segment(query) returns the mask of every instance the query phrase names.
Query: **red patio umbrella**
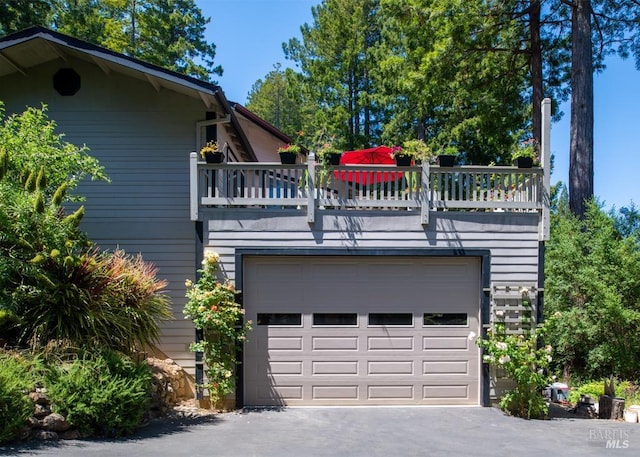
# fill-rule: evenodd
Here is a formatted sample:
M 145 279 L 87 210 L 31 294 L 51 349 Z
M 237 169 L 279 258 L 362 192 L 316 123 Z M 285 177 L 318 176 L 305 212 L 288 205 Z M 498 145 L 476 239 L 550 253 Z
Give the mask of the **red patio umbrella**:
M 352 151 L 347 151 L 342 154 L 340 161 L 340 165 L 396 165 L 395 159 L 392 156 L 393 149 L 386 146 L 377 147 Z M 376 184 L 382 182 L 394 181 L 403 178 L 403 172 L 375 171 L 350 171 L 340 170 L 334 172 L 335 178 L 342 181 L 346 181 L 365 185 Z

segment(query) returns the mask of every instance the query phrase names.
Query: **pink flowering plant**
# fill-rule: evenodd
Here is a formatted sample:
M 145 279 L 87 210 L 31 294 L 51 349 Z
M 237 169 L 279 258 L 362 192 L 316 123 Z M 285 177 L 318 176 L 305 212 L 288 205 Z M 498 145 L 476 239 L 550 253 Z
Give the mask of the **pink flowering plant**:
M 192 320 L 196 328 L 203 331 L 204 338 L 199 342 L 191 343 L 190 351 L 203 353 L 206 366 L 206 381 L 201 387 L 208 390 L 212 404 L 224 398 L 235 390 L 236 351 L 246 339 L 247 332 L 251 330 L 251 320 L 243 324 L 244 312 L 235 301 L 236 291 L 234 285 L 228 281 L 222 282 L 218 280 L 216 274 L 218 270 L 219 257 L 215 252 L 206 256 L 202 263 L 203 268 L 199 270 L 200 278 L 194 283 L 188 279 L 185 283 L 187 289 L 186 296 L 188 300 L 183 312 L 185 317 Z
M 502 410 L 512 415 L 529 419 L 534 418 L 545 418 L 548 414 L 548 406 L 542 393 L 551 381 L 548 371 L 552 350 L 551 346 L 541 346 L 540 342 L 547 329 L 544 325 L 539 326 L 528 335 L 507 335 L 504 331 L 504 324 L 497 323 L 494 331 L 488 330 L 486 339 L 478 339 L 478 345 L 484 350 L 483 361 L 503 369 L 508 378 L 516 382 L 516 386 L 502 397 L 500 404 Z

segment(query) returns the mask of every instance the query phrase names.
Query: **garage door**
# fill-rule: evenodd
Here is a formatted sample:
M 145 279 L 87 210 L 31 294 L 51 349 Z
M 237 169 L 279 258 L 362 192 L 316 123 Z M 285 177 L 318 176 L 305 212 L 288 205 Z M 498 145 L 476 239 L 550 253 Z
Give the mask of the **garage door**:
M 479 404 L 479 349 L 469 337 L 470 331 L 479 334 L 480 287 L 480 260 L 476 258 L 361 256 L 245 256 L 243 268 L 244 302 L 247 316 L 255 325 L 244 348 L 244 405 L 262 406 L 277 405 L 332 405 Z

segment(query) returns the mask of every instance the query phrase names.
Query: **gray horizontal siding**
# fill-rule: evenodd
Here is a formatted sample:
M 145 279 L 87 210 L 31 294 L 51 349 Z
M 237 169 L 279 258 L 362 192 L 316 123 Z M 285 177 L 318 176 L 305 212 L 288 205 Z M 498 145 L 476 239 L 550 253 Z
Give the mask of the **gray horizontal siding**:
M 205 212 L 207 221 L 207 248 L 216 251 L 221 257 L 224 273 L 231 279 L 235 279 L 235 248 L 290 248 L 337 247 L 384 248 L 482 249 L 491 251 L 491 281 L 504 283 L 538 283 L 538 215 L 534 213 L 437 212 L 431 214 L 431 222 L 425 229 L 420 225 L 419 216 L 400 212 L 394 215 L 388 213 L 368 214 L 364 212 L 352 212 L 346 216 L 318 213 L 316 224 L 308 224 L 305 216 L 294 211 L 243 210 L 222 210 Z
M 49 106 L 49 116 L 57 122 L 59 132 L 65 134 L 65 140 L 78 145 L 87 144 L 91 155 L 99 159 L 112 183 L 85 181 L 79 186 L 76 193 L 85 196 L 86 214 L 81 227 L 102 248 L 113 250 L 118 247 L 132 254 L 141 253 L 144 259 L 156 264 L 159 278 L 168 280 L 167 293 L 171 299 L 175 320 L 162 324 L 160 351 L 192 370 L 194 357 L 187 347 L 194 336 L 193 324 L 183 318 L 182 310 L 185 302 L 185 278 L 194 279 L 196 266 L 194 225 L 189 220 L 189 153 L 195 149 L 195 123 L 205 119 L 207 109 L 201 100 L 165 90 L 158 92 L 148 83 L 112 72 L 106 76 L 96 65 L 71 58 L 66 62 L 54 61 L 30 70 L 29 76 L 15 75 L 0 79 L 0 99 L 6 102 L 7 112 L 22 112 L 26 104 L 38 107 L 43 102 Z M 61 66 L 72 67 L 82 76 L 81 90 L 74 97 L 60 97 L 51 87 L 51 77 Z

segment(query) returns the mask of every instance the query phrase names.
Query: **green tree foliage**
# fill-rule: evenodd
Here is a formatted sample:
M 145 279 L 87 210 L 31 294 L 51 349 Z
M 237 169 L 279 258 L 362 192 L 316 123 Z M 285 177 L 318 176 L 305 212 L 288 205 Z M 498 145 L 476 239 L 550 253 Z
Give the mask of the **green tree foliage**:
M 637 336 L 640 331 L 640 251 L 636 237 L 623 237 L 616 227 L 615 219 L 606 213 L 594 202 L 589 203 L 584 218 L 580 219 L 570 212 L 566 201 L 552 217 L 551 239 L 548 243 L 545 258 L 545 311 L 552 317 L 548 339 L 555 349 L 555 362 L 567 377 L 582 379 L 598 379 L 613 375 L 623 379 L 637 379 L 640 374 L 640 341 Z
M 12 32 L 21 30 L 34 25 L 44 25 L 48 23 L 51 12 L 51 2 L 48 0 L 5 0 L 0 3 L 0 37 Z
M 211 18 L 205 18 L 194 0 L 41 0 L 35 1 L 11 0 L 4 6 L 0 5 L 0 34 L 7 34 L 32 25 L 42 25 L 76 37 L 163 67 L 209 81 L 214 75 L 222 75 L 222 66 L 214 66 L 215 45 L 204 40 L 204 31 Z
M 300 131 L 304 131 L 303 120 L 303 108 L 297 87 L 297 77 L 292 70 L 283 71 L 280 64 L 276 64 L 273 70 L 266 75 L 264 80 L 260 79 L 254 83 L 248 96 L 247 108 L 273 125 L 292 138 Z
M 386 95 L 385 103 L 395 105 L 393 120 L 385 126 L 385 136 L 422 137 L 435 151 L 451 144 L 463 152 L 467 161 L 473 163 L 504 162 L 508 157 L 508 152 L 518 135 L 528 124 L 528 104 L 524 96 L 527 85 L 527 60 L 523 53 L 494 51 L 499 48 L 516 49 L 523 32 L 521 25 L 515 22 L 498 29 L 495 23 L 499 20 L 493 14 L 493 2 L 466 2 L 455 0 L 382 0 L 382 11 L 384 20 L 382 52 L 384 56 L 380 66 L 379 79 Z
M 314 119 L 305 120 L 304 131 L 315 131 L 322 127 L 339 134 L 347 148 L 365 147 L 379 142 L 382 125 L 384 110 L 371 95 L 376 92 L 370 72 L 377 65 L 374 56 L 374 50 L 381 38 L 380 31 L 379 0 L 326 0 L 312 9 L 313 25 L 305 24 L 301 27 L 302 41 L 294 38 L 284 45 L 285 56 L 298 64 L 301 69 L 302 92 L 306 100 L 316 106 Z
M 26 182 L 31 174 L 34 181 L 37 177 L 39 172 L 46 173 L 47 182 L 40 185 L 40 190 L 50 198 L 60 186 L 64 185 L 67 191 L 71 192 L 81 180 L 88 178 L 109 181 L 103 168 L 95 158 L 89 155 L 87 146 L 79 147 L 64 140 L 64 135 L 56 132 L 57 124 L 48 118 L 46 104 L 41 108 L 28 107 L 23 113 L 5 116 L 4 107 L 0 101 L 0 169 L 6 170 L 0 176 L 6 174 L 5 185 L 12 187 L 19 182 Z

